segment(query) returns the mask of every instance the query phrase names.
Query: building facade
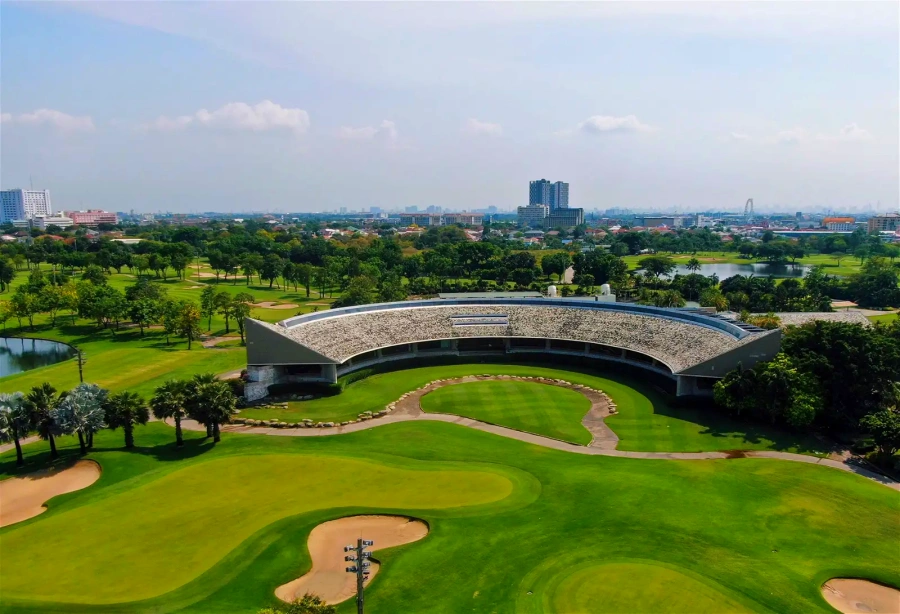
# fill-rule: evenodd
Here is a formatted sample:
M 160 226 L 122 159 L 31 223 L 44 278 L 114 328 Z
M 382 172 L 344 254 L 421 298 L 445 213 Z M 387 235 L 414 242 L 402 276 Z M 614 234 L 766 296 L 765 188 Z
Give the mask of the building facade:
M 854 217 L 824 217 L 822 224 L 826 229 L 834 231 L 853 231 L 856 226 Z
M 484 215 L 480 213 L 446 213 L 442 214 L 428 213 L 406 213 L 398 215 L 401 226 L 409 226 L 413 225 L 426 227 L 456 224 L 477 226 L 482 225 L 483 221 Z
M 563 208 L 561 209 L 551 210 L 546 220 L 546 226 L 549 228 L 561 227 L 565 228 L 577 226 L 584 223 L 584 213 L 582 208 Z
M 462 213 L 443 213 L 443 224 L 445 225 L 454 224 L 479 226 L 483 224 L 484 213 L 472 213 L 464 212 Z
M 517 208 L 517 217 L 519 225 L 532 226 L 543 226 L 545 221 L 549 214 L 549 206 L 541 204 L 522 206 Z
M 890 214 L 875 216 L 869 219 L 867 229 L 869 233 L 878 232 L 895 232 L 900 230 L 900 214 L 894 214 Z
M 35 190 L 14 189 L 0 191 L 0 223 L 10 222 L 14 220 L 29 219 L 39 215 L 52 215 L 52 209 L 48 190 Z
M 118 217 L 116 213 L 112 213 L 101 210 L 89 210 L 85 211 L 69 211 L 65 212 L 66 216 L 72 219 L 73 223 L 76 225 L 88 227 L 95 227 L 101 223 L 114 224 L 118 224 Z
M 529 187 L 529 205 L 546 205 L 552 210 L 560 208 L 568 208 L 569 202 L 569 184 L 561 181 L 551 182 L 545 179 L 531 181 Z

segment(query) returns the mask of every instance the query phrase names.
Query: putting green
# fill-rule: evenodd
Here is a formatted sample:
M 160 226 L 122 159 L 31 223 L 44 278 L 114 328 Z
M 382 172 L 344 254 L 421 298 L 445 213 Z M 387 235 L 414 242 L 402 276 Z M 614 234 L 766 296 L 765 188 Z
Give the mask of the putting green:
M 591 435 L 581 422 L 592 405 L 583 394 L 570 389 L 539 383 L 501 380 L 473 382 L 449 385 L 430 392 L 421 398 L 421 407 L 425 412 L 454 414 L 582 445 L 590 444 Z
M 673 569 L 652 564 L 627 562 L 590 565 L 566 571 L 554 584 L 552 593 L 545 598 L 546 611 L 570 614 L 618 614 L 625 612 L 632 614 L 708 614 L 745 613 L 751 611 L 710 585 Z
M 145 599 L 171 591 L 197 577 L 257 531 L 284 517 L 314 510 L 357 505 L 379 508 L 436 509 L 476 505 L 499 501 L 512 493 L 513 483 L 502 474 L 476 470 L 462 470 L 444 463 L 410 463 L 404 468 L 348 458 L 298 455 L 269 455 L 219 459 L 197 464 L 107 497 L 89 507 L 81 507 L 3 534 L 3 570 L 17 570 L 3 576 L 3 593 L 9 598 L 100 604 Z M 52 556 L 40 557 L 31 545 L 40 542 L 53 535 Z

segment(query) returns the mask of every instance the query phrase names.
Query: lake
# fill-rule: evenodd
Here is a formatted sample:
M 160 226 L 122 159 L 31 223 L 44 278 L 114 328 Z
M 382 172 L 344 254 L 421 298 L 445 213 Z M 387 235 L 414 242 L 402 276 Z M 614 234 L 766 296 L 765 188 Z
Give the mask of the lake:
M 54 364 L 74 357 L 76 353 L 73 347 L 66 344 L 47 340 L 26 338 L 12 338 L 0 337 L 0 378 L 40 367 Z
M 720 281 L 736 275 L 764 277 L 789 278 L 802 278 L 811 267 L 802 265 L 795 266 L 788 264 L 783 265 L 760 263 L 734 264 L 730 263 L 710 263 L 701 265 L 697 273 L 708 277 L 716 274 Z M 679 265 L 676 269 L 677 274 L 686 275 L 692 273 L 685 265 Z

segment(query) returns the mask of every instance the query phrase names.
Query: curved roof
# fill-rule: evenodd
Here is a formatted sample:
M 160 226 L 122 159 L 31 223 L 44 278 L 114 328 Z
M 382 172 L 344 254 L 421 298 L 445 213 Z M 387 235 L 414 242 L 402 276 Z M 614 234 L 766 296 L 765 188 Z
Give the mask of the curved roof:
M 708 362 L 716 357 L 741 347 L 770 332 L 747 327 L 693 310 L 667 309 L 628 304 L 559 299 L 502 298 L 486 299 L 424 300 L 369 305 L 324 311 L 287 319 L 275 325 L 253 322 L 294 342 L 305 350 L 306 357 L 298 363 L 342 363 L 358 354 L 389 346 L 434 340 L 474 337 L 513 337 L 559 339 L 590 342 L 631 350 L 653 357 L 677 373 Z M 251 364 L 265 364 L 260 357 L 265 347 L 252 349 Z

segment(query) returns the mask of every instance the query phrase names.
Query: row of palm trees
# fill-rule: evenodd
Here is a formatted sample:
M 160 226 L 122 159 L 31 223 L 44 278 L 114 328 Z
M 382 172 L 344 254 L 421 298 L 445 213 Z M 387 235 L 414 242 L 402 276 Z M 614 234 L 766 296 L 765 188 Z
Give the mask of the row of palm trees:
M 236 398 L 228 384 L 211 374 L 199 374 L 188 380 L 170 380 L 157 387 L 148 407 L 141 395 L 126 391 L 112 394 L 95 384 L 83 383 L 70 390 L 59 393 L 49 382 L 35 386 L 28 392 L 0 393 L 0 439 L 9 440 L 15 443 L 18 466 L 22 466 L 24 461 L 20 440 L 32 432 L 49 442 L 51 460 L 59 457 L 55 439 L 62 435 L 78 435 L 81 455 L 93 447 L 94 434 L 104 428 L 123 429 L 126 448 L 134 448 L 134 427 L 149 422 L 150 410 L 158 420 L 172 419 L 176 426 L 176 445 L 183 446 L 181 422 L 182 418 L 190 418 L 207 427 L 207 437 L 213 437 L 214 442 L 220 442 L 220 425 L 227 422 L 235 412 Z

